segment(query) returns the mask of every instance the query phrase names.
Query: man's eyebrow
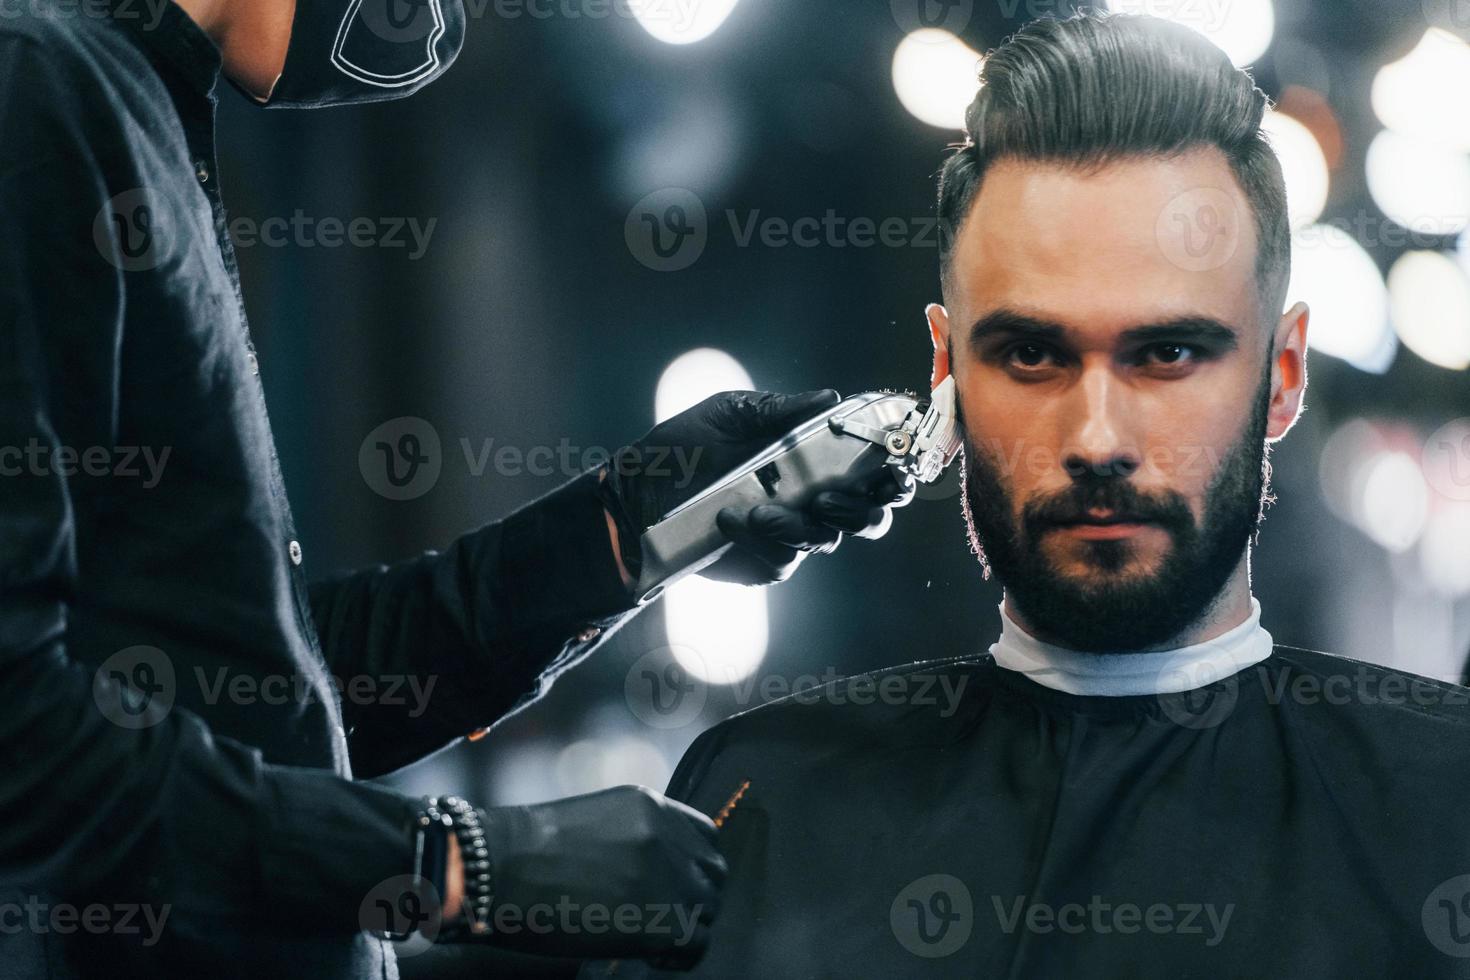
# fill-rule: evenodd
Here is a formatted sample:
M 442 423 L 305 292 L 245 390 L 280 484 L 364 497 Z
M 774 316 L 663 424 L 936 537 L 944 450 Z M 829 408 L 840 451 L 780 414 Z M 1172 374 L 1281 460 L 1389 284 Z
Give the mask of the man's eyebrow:
M 1238 330 L 1225 323 L 1207 316 L 1190 315 L 1128 328 L 1117 335 L 1120 343 L 1132 345 L 1153 342 L 1186 342 L 1207 343 L 1226 350 L 1235 350 L 1239 344 Z M 971 327 L 969 342 L 973 350 L 979 351 L 982 344 L 993 339 L 1045 341 L 1055 343 L 1065 342 L 1070 331 L 1062 324 L 1027 315 L 1011 309 L 1001 308 L 986 314 Z

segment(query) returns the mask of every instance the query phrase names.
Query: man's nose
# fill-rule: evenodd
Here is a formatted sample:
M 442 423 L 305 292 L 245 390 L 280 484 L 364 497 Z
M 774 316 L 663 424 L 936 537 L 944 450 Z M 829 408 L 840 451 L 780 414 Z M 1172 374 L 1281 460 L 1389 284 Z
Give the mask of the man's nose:
M 1130 392 L 1105 367 L 1088 367 L 1071 395 L 1071 404 L 1065 407 L 1068 421 L 1062 445 L 1062 466 L 1073 479 L 1092 477 L 1128 477 L 1139 468 L 1141 461 L 1137 444 L 1131 437 L 1133 419 Z

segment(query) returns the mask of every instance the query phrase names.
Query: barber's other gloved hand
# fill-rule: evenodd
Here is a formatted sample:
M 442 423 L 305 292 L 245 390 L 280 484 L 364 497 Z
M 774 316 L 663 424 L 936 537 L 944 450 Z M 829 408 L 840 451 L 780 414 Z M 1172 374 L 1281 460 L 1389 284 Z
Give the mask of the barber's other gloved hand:
M 608 491 L 623 514 L 611 513 L 622 537 L 640 534 L 672 509 L 696 495 L 803 422 L 840 403 L 841 396 L 829 389 L 793 395 L 745 391 L 721 392 L 658 425 L 642 439 L 621 451 L 607 472 Z M 743 513 L 728 507 L 718 515 L 718 527 L 735 545 L 724 557 L 701 572 L 705 578 L 754 585 L 785 581 L 808 554 L 832 552 L 846 533 L 877 539 L 891 526 L 891 507 L 905 505 L 913 496 L 913 485 L 901 486 L 881 471 L 866 485 L 856 484 L 818 495 L 805 512 L 777 504 L 763 504 Z M 661 466 L 650 465 L 656 458 L 665 461 Z
M 698 811 L 642 787 L 626 786 L 543 804 L 487 809 L 484 824 L 494 892 L 489 940 L 495 945 L 530 953 L 580 958 L 658 958 L 662 964 L 691 966 L 703 955 L 728 869 L 716 846 L 718 832 L 711 820 Z M 518 927 L 496 929 L 497 913 L 507 922 L 513 914 Z M 618 910 L 626 905 L 638 909 L 637 917 Z

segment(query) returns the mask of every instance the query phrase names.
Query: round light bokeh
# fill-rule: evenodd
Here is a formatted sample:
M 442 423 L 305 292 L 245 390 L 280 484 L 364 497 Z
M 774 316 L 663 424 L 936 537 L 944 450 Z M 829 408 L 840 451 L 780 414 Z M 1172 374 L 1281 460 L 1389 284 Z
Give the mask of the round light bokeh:
M 951 33 L 933 28 L 926 28 L 907 35 L 896 48 L 892 65 L 892 80 L 899 101 L 913 116 L 930 125 L 951 130 L 963 130 L 965 121 L 965 112 L 979 88 L 978 78 L 981 55 Z
M 1425 235 L 1453 235 L 1465 229 L 1470 222 L 1470 156 L 1444 145 L 1390 130 L 1383 130 L 1369 144 L 1366 161 L 1367 183 L 1374 201 L 1387 217 L 1404 228 Z
M 1470 112 L 1465 111 L 1463 97 L 1470 89 L 1470 44 L 1441 28 L 1430 28 L 1412 51 L 1399 60 L 1383 66 L 1374 78 L 1371 91 L 1372 108 L 1385 127 L 1408 136 L 1444 145 L 1462 152 L 1470 152 Z
M 1393 327 L 1403 344 L 1422 358 L 1441 367 L 1458 370 L 1470 367 L 1470 281 L 1461 267 L 1452 257 L 1439 252 L 1416 250 L 1404 253 L 1389 270 L 1388 283 Z
M 1302 122 L 1281 112 L 1268 111 L 1261 123 L 1281 164 L 1287 193 L 1289 220 L 1293 230 L 1309 226 L 1320 217 L 1326 204 L 1329 191 L 1329 169 L 1325 155 L 1315 136 Z
M 711 35 L 722 26 L 736 7 L 738 0 L 696 0 L 692 2 L 670 2 L 666 0 L 626 0 L 638 23 L 652 36 L 662 42 L 675 45 L 685 45 L 703 40 Z
M 1391 363 L 1397 346 L 1389 320 L 1387 287 L 1374 259 L 1345 230 L 1321 223 L 1297 231 L 1293 236 L 1292 270 L 1286 303 L 1305 301 L 1311 309 L 1308 348 L 1336 357 L 1368 372 L 1383 373 Z

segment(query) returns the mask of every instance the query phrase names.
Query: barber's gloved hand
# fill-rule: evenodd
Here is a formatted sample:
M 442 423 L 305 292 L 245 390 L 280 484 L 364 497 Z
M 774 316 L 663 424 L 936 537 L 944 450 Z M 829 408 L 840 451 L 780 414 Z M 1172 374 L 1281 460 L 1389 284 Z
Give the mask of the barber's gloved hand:
M 658 425 L 639 441 L 622 450 L 607 469 L 606 487 L 617 506 L 608 508 L 618 526 L 625 554 L 644 530 L 800 424 L 841 402 L 841 395 L 829 389 L 793 395 L 745 391 L 721 392 Z M 891 526 L 891 507 L 907 504 L 913 495 L 913 485 L 899 486 L 886 472 L 879 472 L 865 485 L 856 484 L 818 495 L 805 512 L 777 504 L 763 504 L 743 513 L 728 507 L 717 516 L 718 527 L 735 544 L 728 554 L 699 574 L 707 578 L 753 585 L 784 581 L 809 553 L 827 553 L 839 546 L 843 533 L 878 538 Z
M 626 786 L 538 805 L 487 809 L 484 824 L 494 895 L 490 919 L 492 944 L 531 953 L 579 958 L 658 958 L 662 964 L 689 967 L 703 955 L 728 869 L 716 846 L 718 832 L 710 819 L 698 811 L 642 787 Z M 513 913 L 519 925 L 511 929 L 496 929 L 497 914 L 506 922 Z M 620 912 L 625 905 L 637 908 L 637 917 Z

